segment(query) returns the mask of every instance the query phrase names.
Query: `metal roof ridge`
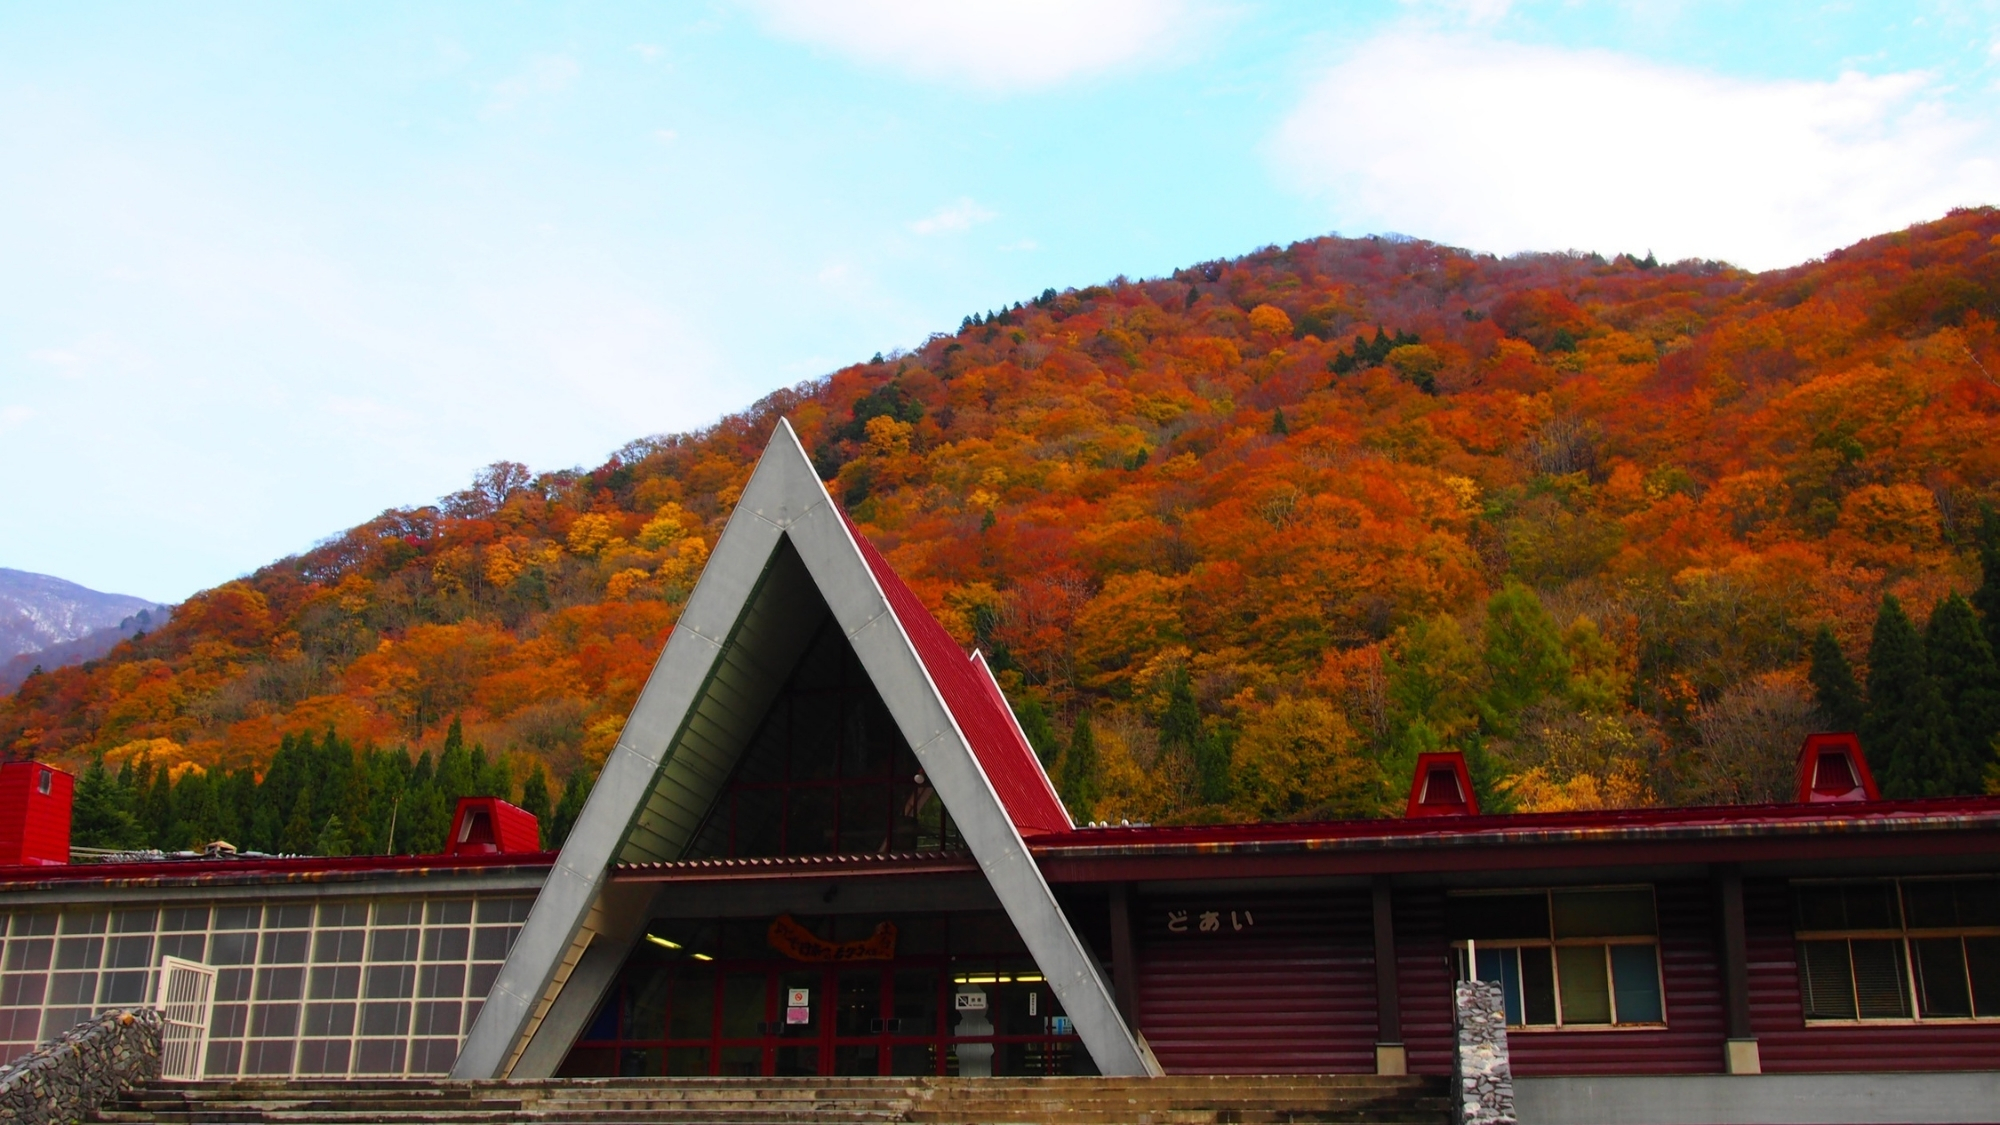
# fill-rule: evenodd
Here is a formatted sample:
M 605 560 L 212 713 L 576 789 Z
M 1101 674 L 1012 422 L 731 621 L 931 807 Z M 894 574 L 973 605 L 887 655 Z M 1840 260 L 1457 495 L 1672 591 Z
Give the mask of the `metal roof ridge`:
M 845 864 L 874 864 L 924 862 L 972 861 L 972 853 L 963 849 L 928 849 L 913 851 L 862 853 L 830 853 L 815 855 L 767 857 L 707 857 L 692 859 L 615 864 L 613 869 L 623 871 L 686 870 L 724 870 L 733 868 L 802 867 L 829 866 Z

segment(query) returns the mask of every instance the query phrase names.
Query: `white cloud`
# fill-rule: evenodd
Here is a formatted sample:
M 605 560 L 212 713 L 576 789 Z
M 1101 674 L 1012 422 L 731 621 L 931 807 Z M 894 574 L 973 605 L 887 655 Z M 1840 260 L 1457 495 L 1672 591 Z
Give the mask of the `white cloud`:
M 997 213 L 983 207 L 968 197 L 957 201 L 940 209 L 931 215 L 908 224 L 909 229 L 917 234 L 926 236 L 947 233 L 958 233 L 998 217 Z
M 772 34 L 826 48 L 866 65 L 887 66 L 924 80 L 942 81 L 992 92 L 1006 92 L 1050 86 L 1168 54 L 1194 37 L 1193 32 L 1211 18 L 1190 0 L 951 0 L 745 0 Z
M 11 429 L 24 424 L 35 416 L 36 412 L 31 408 L 21 405 L 11 405 L 0 408 L 0 431 Z
M 522 70 L 494 85 L 487 107 L 488 112 L 507 112 L 538 98 L 560 92 L 569 86 L 581 72 L 578 63 L 567 54 L 535 56 Z
M 1424 237 L 1494 251 L 1572 248 L 1722 258 L 1757 269 L 1793 264 L 1866 236 L 1938 216 L 1953 206 L 2000 201 L 2000 150 L 1987 126 L 1955 115 L 1933 99 L 1934 80 L 1923 72 L 1873 76 L 1849 73 L 1832 82 L 1745 81 L 1647 63 L 1626 56 L 1397 32 L 1367 42 L 1318 81 L 1273 138 L 1270 155 L 1294 188 L 1328 198 L 1341 229 L 1404 230 Z
M 669 144 L 673 142 L 677 139 L 678 135 L 677 131 L 673 129 L 662 128 L 654 131 L 654 136 L 656 140 L 664 144 Z

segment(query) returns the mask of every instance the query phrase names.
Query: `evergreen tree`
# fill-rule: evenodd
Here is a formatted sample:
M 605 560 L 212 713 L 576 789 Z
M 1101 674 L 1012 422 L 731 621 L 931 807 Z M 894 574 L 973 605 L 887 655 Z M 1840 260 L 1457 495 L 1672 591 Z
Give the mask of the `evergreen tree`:
M 548 848 L 551 825 L 552 805 L 545 772 L 542 764 L 537 760 L 524 784 L 520 807 L 537 818 L 540 829 L 540 841 L 543 848 Z
M 1831 729 L 1836 731 L 1857 732 L 1861 727 L 1865 708 L 1861 690 L 1854 677 L 1852 669 L 1830 627 L 1822 623 L 1811 641 L 1809 680 L 1814 690 L 1815 700 Z
M 1289 427 L 1281 406 L 1275 410 L 1271 433 L 1275 435 L 1283 436 L 1289 434 Z
M 1156 768 L 1166 773 L 1169 784 L 1177 794 L 1176 805 L 1183 809 L 1190 809 L 1204 800 L 1203 754 L 1201 748 L 1204 734 L 1198 706 L 1186 668 L 1174 668 L 1166 679 L 1167 703 L 1161 718 L 1159 745 Z
M 1061 746 L 1039 693 L 1031 689 L 1022 690 L 1018 704 L 1013 707 L 1017 719 L 1031 747 L 1045 769 L 1052 767 L 1061 751 Z
M 278 841 L 278 853 L 290 855 L 312 855 L 318 842 L 320 825 L 313 821 L 314 802 L 312 785 L 308 784 L 295 798 L 292 811 Z
M 351 855 L 351 844 L 338 814 L 329 816 L 317 839 L 314 851 L 319 856 L 338 857 Z
M 561 848 L 580 817 L 594 779 L 586 777 L 580 767 L 565 783 L 562 795 L 552 816 L 548 837 L 548 847 L 554 851 Z
M 1087 710 L 1079 710 L 1074 723 L 1070 744 L 1062 759 L 1059 786 L 1060 797 L 1074 820 L 1087 823 L 1094 814 L 1095 806 L 1101 795 L 1102 781 L 1102 765 L 1095 744 L 1093 727 Z
M 1871 637 L 1866 709 L 1861 733 L 1864 751 L 1886 797 L 1916 797 L 1948 792 L 1953 777 L 1956 737 L 1944 699 L 1928 669 L 1928 662 L 1922 639 L 1894 596 L 1885 594 Z
M 98 754 L 76 787 L 73 805 L 72 841 L 80 847 L 128 849 L 144 846 L 143 830 L 129 808 L 129 791 L 112 778 Z
M 1971 603 L 1981 620 L 1989 647 L 2000 654 L 2000 513 L 1989 503 L 1982 505 L 1980 525 L 1977 530 L 1977 544 L 1983 580 L 1971 597 Z
M 1928 669 L 1939 688 L 1955 729 L 1954 763 L 1945 792 L 1975 795 L 1982 790 L 1984 769 L 1991 755 L 1994 738 L 2000 731 L 2000 667 L 1970 604 L 1955 592 L 1938 602 L 1926 627 L 1925 642 Z

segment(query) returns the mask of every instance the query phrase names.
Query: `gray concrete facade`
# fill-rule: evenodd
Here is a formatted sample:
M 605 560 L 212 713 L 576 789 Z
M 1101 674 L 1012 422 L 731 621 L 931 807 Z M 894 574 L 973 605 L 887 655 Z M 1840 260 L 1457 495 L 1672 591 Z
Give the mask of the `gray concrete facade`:
M 587 1019 L 610 980 L 603 967 L 632 944 L 648 913 L 605 909 L 610 870 L 616 863 L 680 860 L 807 637 L 799 618 L 831 612 L 954 821 L 991 889 L 1034 957 L 1099 1070 L 1106 1075 L 1155 1074 L 1117 1008 L 1100 965 L 1066 918 L 994 789 L 789 425 L 781 422 L 761 458 L 469 1037 L 452 1077 L 545 1077 Z M 581 993 L 564 995 L 571 980 Z
M 1956 1125 L 2000 1122 L 2000 1071 L 1967 1072 L 1564 1077 L 1515 1078 L 1515 1099 L 1520 1121 L 1532 1125 L 1886 1125 Z

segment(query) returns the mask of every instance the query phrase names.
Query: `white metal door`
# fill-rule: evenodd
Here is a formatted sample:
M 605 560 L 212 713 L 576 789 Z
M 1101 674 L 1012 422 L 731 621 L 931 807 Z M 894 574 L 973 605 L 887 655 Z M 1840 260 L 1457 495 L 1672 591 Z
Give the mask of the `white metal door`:
M 191 1080 L 201 1077 L 209 1032 L 216 970 L 210 966 L 170 956 L 161 959 L 157 1005 L 164 1015 L 162 1051 L 162 1078 Z

